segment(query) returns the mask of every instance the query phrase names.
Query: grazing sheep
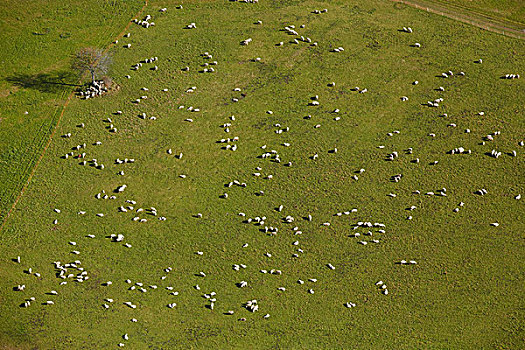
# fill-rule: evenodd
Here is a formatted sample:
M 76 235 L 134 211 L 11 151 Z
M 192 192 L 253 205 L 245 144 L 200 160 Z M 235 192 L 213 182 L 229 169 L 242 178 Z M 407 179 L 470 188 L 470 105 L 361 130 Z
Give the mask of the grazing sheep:
M 252 38 L 249 38 L 244 40 L 241 42 L 241 46 L 242 45 L 246 46 L 247 45 L 251 42 L 252 42 Z

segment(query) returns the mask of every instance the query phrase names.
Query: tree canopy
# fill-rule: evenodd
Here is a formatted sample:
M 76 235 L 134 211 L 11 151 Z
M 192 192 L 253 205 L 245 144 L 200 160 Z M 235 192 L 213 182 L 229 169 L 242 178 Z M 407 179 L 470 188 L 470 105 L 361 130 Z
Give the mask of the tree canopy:
M 81 75 L 87 72 L 90 73 L 92 82 L 95 82 L 96 77 L 101 74 L 106 74 L 108 71 L 112 61 L 111 56 L 107 53 L 100 49 L 89 47 L 81 49 L 73 55 L 72 66 L 71 64 L 72 69 L 76 71 Z

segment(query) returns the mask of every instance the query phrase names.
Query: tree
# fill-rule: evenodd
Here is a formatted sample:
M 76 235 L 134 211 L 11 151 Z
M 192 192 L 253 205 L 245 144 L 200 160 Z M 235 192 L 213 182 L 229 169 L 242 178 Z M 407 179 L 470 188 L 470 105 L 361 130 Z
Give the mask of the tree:
M 80 49 L 77 53 L 73 55 L 73 59 L 71 67 L 81 75 L 88 71 L 91 75 L 92 84 L 94 83 L 97 75 L 102 74 L 106 74 L 108 71 L 112 61 L 111 57 L 108 53 L 96 48 L 89 47 Z

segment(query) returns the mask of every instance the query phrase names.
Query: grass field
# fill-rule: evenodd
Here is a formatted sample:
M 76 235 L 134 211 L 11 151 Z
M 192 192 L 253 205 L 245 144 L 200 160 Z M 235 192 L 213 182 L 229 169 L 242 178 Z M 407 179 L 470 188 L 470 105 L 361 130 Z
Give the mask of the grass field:
M 111 349 L 122 343 L 131 349 L 228 348 L 523 349 L 524 207 L 514 196 L 525 193 L 524 148 L 518 145 L 525 135 L 523 79 L 499 79 L 503 74 L 524 72 L 525 43 L 386 1 L 261 1 L 257 4 L 222 1 L 186 1 L 180 11 L 172 1 L 150 2 L 144 13 L 151 14 L 156 25 L 147 29 L 132 24 L 129 38 L 124 38 L 111 51 L 115 60 L 112 75 L 121 89 L 102 98 L 71 101 L 53 140 L 30 185 L 0 235 L 0 349 Z M 53 261 L 68 263 L 80 259 L 90 279 L 82 283 L 56 278 Z M 79 165 L 79 159 L 61 157 L 84 142 L 87 161 L 94 158 L 106 169 Z M 266 225 L 280 228 L 272 237 L 244 219 L 266 215 Z M 353 229 L 358 221 L 385 223 L 385 232 L 366 236 L 367 228 Z M 295 24 L 297 32 L 319 44 L 290 43 L 294 38 L 279 29 Z M 113 200 L 95 199 L 102 190 L 109 194 L 121 184 L 129 186 Z M 148 63 L 136 72 L 129 68 L 137 62 L 158 55 L 157 72 Z M 224 150 L 218 140 L 238 136 L 238 151 Z M 257 157 L 271 149 L 279 152 L 281 163 Z M 241 305 L 257 298 L 260 311 L 251 314 Z M 145 284 L 146 293 L 130 289 L 125 279 Z M 17 120 L 36 137 L 34 123 L 21 116 Z M 118 212 L 128 199 L 136 201 L 133 211 Z M 217 292 L 213 311 L 203 293 Z M 459 146 L 472 150 L 472 154 L 446 154 Z M 444 100 L 437 109 L 423 105 L 441 96 Z M 16 151 L 2 161 L 11 166 L 20 156 Z M 114 243 L 106 236 L 124 233 L 124 242 Z M 384 296 L 375 282 L 384 280 L 390 293 Z M 447 197 L 423 195 L 446 187 Z M 224 186 L 235 179 L 247 184 L 246 188 Z M 37 298 L 28 309 L 18 306 L 31 296 Z M 133 164 L 114 164 L 114 159 L 135 158 Z M 493 149 L 504 152 L 497 160 L 485 154 Z M 156 207 L 157 217 L 135 210 Z M 168 149 L 185 153 L 181 160 L 167 154 Z M 282 275 L 262 274 L 260 270 L 281 269 Z M 141 6 L 128 2 L 129 18 Z M 485 136 L 501 130 L 501 134 L 482 145 Z M 418 261 L 418 265 L 396 265 L 401 259 Z M 320 106 L 308 106 L 313 95 L 319 95 Z M 392 162 L 384 158 L 394 150 L 400 155 Z M 51 58 L 39 66 L 31 74 L 50 66 Z M 412 35 L 399 31 L 405 25 L 414 28 Z M 439 75 L 450 70 L 456 74 L 446 80 Z M 489 192 L 482 197 L 473 193 L 483 187 Z M 19 284 L 27 285 L 23 293 L 12 290 Z M 232 264 L 246 264 L 246 269 L 232 270 Z M 246 47 L 238 44 L 249 37 L 254 40 Z M 398 183 L 389 180 L 396 174 L 404 175 Z M 144 94 L 149 97 L 138 104 L 131 103 Z M 108 132 L 109 123 L 118 128 L 117 134 Z M 288 214 L 296 218 L 292 224 L 283 221 Z M 137 118 L 144 112 L 158 120 Z M 328 13 L 312 14 L 313 10 L 326 8 Z M 30 267 L 42 277 L 24 273 Z M 122 303 L 129 301 L 138 306 L 133 310 Z M 132 220 L 136 215 L 149 221 L 142 223 Z M 357 86 L 369 92 L 361 94 L 352 90 Z M 198 72 L 212 66 L 216 73 Z M 193 21 L 197 29 L 182 29 Z M 220 125 L 231 123 L 229 134 Z M 334 215 L 356 208 L 350 215 Z M 202 67 L 215 59 L 219 65 Z M 2 192 L 12 185 L 2 181 Z M 21 255 L 21 265 L 10 260 Z M 180 295 L 169 295 L 168 285 Z M 247 280 L 245 289 L 235 284 Z M 341 45 L 344 52 L 330 52 Z M 186 111 L 190 105 L 201 112 Z M 274 133 L 289 126 L 289 132 Z M 51 299 L 55 305 L 40 305 Z M 214 58 L 202 58 L 204 51 Z M 45 295 L 55 289 L 59 295 Z M 71 138 L 58 137 L 70 132 Z
M 56 123 L 67 97 L 78 82 L 78 78 L 69 70 L 70 56 L 78 48 L 89 45 L 105 48 L 124 27 L 127 22 L 143 5 L 143 1 L 136 0 L 128 1 L 107 0 L 94 2 L 71 0 L 64 2 L 43 0 L 24 2 L 5 0 L 0 5 L 0 27 L 5 38 L 0 45 L 2 68 L 0 75 L 0 107 L 2 111 L 0 118 L 0 185 L 0 220 L 3 220 L 34 166 Z
M 495 18 L 499 18 L 523 24 L 525 24 L 525 4 L 519 0 L 431 0 L 429 1 L 443 5 L 455 6 L 487 15 Z

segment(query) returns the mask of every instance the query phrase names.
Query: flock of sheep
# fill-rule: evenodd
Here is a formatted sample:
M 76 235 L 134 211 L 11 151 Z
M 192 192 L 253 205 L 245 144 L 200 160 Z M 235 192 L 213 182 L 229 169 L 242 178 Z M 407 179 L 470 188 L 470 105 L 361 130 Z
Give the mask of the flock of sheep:
M 247 225 L 254 225 L 268 235 L 276 235 L 280 230 L 292 227 L 293 237 L 289 244 L 293 247 L 292 259 L 299 259 L 304 252 L 301 246 L 301 220 L 287 213 L 287 208 L 281 203 L 275 203 L 275 210 L 283 215 L 282 222 L 269 222 L 264 212 L 251 218 L 242 212 L 238 213 L 241 222 Z M 129 185 L 123 183 L 115 188 L 102 190 L 93 195 L 93 200 L 106 201 L 115 201 L 117 212 L 130 214 L 130 220 L 145 224 L 150 217 L 164 222 L 167 218 L 159 214 L 155 207 L 141 208 L 134 199 L 122 199 Z M 68 262 L 54 261 L 58 286 L 74 283 L 84 283 L 90 279 L 89 270 L 77 256 L 83 253 L 75 241 L 70 241 L 72 258 Z M 352 235 L 357 245 L 382 244 L 382 238 L 387 234 L 386 223 L 363 221 L 354 222 Z M 155 283 L 126 280 L 126 289 L 135 293 L 158 293 L 162 290 L 173 296 L 173 300 L 163 306 L 173 309 L 177 307 L 176 297 L 180 293 L 164 281 L 172 269 L 168 266 L 163 269 L 163 276 Z M 288 159 L 279 151 L 263 144 L 258 158 L 261 164 L 253 170 L 252 177 L 272 181 L 274 174 L 264 172 L 264 162 L 271 161 L 293 169 L 294 159 Z M 140 308 L 137 294 L 126 293 L 127 300 L 116 297 L 124 293 L 111 287 L 112 281 L 108 280 L 102 284 L 108 288 L 108 297 L 100 301 L 100 308 L 111 309 L 117 302 L 132 309 Z M 22 294 L 20 307 L 28 308 L 35 304 L 53 305 L 60 300 L 60 286 L 43 296 L 26 296 L 26 285 L 20 284 L 13 289 Z M 238 306 L 250 312 L 245 316 L 240 310 L 222 310 L 226 316 L 241 313 L 240 321 L 246 321 L 248 317 L 270 318 L 270 312 L 265 305 L 251 298 Z M 88 160 L 86 151 L 90 146 L 85 143 L 73 147 L 72 151 L 61 157 L 79 160 L 82 165 L 94 167 L 102 171 L 109 171 L 94 158 Z M 359 212 L 357 207 L 334 213 L 332 218 L 316 217 L 315 213 L 304 213 L 304 219 L 308 222 L 318 222 L 320 226 L 330 226 L 334 220 L 341 220 L 350 214 Z M 289 43 L 294 46 L 303 42 L 316 47 L 318 43 L 298 33 L 304 26 L 288 25 L 281 30 L 293 38 Z M 222 149 L 230 151 L 242 150 L 242 139 L 238 136 L 218 138 L 215 142 L 221 145 Z M 218 292 L 211 290 L 202 291 L 200 285 L 196 284 L 192 287 L 201 293 L 206 301 L 206 307 L 212 310 L 217 308 L 219 297 Z M 314 294 L 318 277 L 314 276 L 302 277 L 297 275 L 297 284 L 303 286 L 305 294 Z M 141 74 L 141 68 L 147 65 L 152 71 L 162 70 L 156 65 L 160 58 L 149 57 L 131 66 L 135 74 Z M 232 191 L 237 187 L 248 187 L 245 181 L 233 179 L 217 195 L 223 200 L 229 200 L 228 191 Z M 198 53 L 206 62 L 201 73 L 214 73 L 218 63 L 209 52 Z M 413 147 L 405 150 L 393 150 L 384 155 L 387 162 L 396 162 L 400 156 L 412 157 Z M 447 197 L 447 188 L 428 191 L 414 190 L 413 195 L 439 196 Z M 136 93 L 140 96 L 128 103 L 139 104 L 148 98 L 147 94 L 153 92 L 153 88 L 144 87 Z M 122 244 L 126 248 L 133 248 L 122 233 L 109 236 L 109 241 Z M 149 14 L 141 20 L 135 19 L 134 23 L 146 29 L 156 25 Z M 232 115 L 221 127 L 222 131 L 228 134 L 235 129 L 236 118 Z M 405 257 L 391 263 L 410 267 L 418 264 L 414 257 Z M 490 155 L 496 159 L 506 153 L 513 158 L 517 156 L 517 150 L 500 151 L 493 149 Z M 449 154 L 468 156 L 473 151 L 459 146 L 448 151 Z M 260 269 L 259 273 L 279 276 L 288 272 L 275 267 L 271 269 Z M 304 103 L 318 109 L 321 104 L 318 95 L 305 98 Z M 381 281 L 371 281 L 384 296 L 389 295 L 387 283 Z M 245 288 L 251 285 L 244 273 L 232 288 Z M 285 135 L 290 131 L 290 127 L 274 123 L 274 133 Z M 426 102 L 426 106 L 434 108 L 445 102 L 445 97 L 439 97 L 434 100 Z M 366 168 L 357 169 L 352 177 L 356 182 L 367 175 Z M 112 167 L 136 162 L 133 158 L 117 158 Z M 441 74 L 443 78 L 464 77 L 465 73 L 448 71 Z M 360 307 L 354 300 L 340 300 L 340 305 L 347 308 Z M 330 271 L 338 270 L 338 266 L 329 261 L 323 261 L 323 267 Z M 167 155 L 181 159 L 183 154 L 170 148 L 166 150 Z M 496 130 L 484 138 L 483 143 L 492 141 L 500 132 Z M 241 271 L 247 268 L 246 264 L 234 263 L 231 268 L 235 271 Z M 400 35 L 416 35 L 411 27 L 403 27 Z M 119 132 L 109 117 L 106 128 L 113 133 Z M 182 106 L 178 108 L 193 113 L 201 112 L 199 108 Z M 142 119 L 156 120 L 155 116 L 142 112 L 137 116 Z M 249 50 L 253 38 L 248 38 L 239 42 Z M 402 181 L 404 174 L 395 174 L 389 179 L 393 182 Z M 322 155 L 316 153 L 307 157 L 311 161 L 317 161 Z M 456 213 L 466 204 L 462 202 L 450 209 Z M 204 279 L 208 276 L 205 271 L 191 271 Z M 503 79 L 518 79 L 519 74 L 506 74 Z M 28 267 L 24 272 L 39 277 L 39 273 Z M 58 207 L 55 211 L 57 218 L 52 223 L 58 224 L 61 211 Z M 335 122 L 341 119 L 338 108 L 333 113 Z M 277 290 L 285 294 L 288 286 L 283 283 Z M 345 52 L 343 46 L 329 50 L 335 53 Z M 386 135 L 393 138 L 403 131 L 395 130 Z M 354 91 L 365 94 L 369 89 L 356 87 Z M 189 95 L 199 87 L 192 86 L 184 92 Z M 279 147 L 294 147 L 290 142 L 282 142 Z M 14 262 L 24 264 L 23 257 L 15 257 Z M 194 22 L 184 28 L 191 29 L 199 28 Z M 100 146 L 101 142 L 92 139 L 92 147 Z M 331 148 L 328 153 L 336 155 L 339 148 Z M 140 322 L 140 311 L 131 321 Z M 484 196 L 488 190 L 482 189 L 475 193 Z M 130 334 L 122 334 L 122 341 L 129 340 Z M 411 162 L 417 165 L 421 160 L 415 156 Z M 312 11 L 316 14 L 326 13 L 327 9 Z M 444 88 L 436 85 L 435 91 L 442 93 Z M 417 213 L 417 206 L 409 207 L 410 212 Z M 393 198 L 398 194 L 391 192 L 384 195 Z M 256 196 L 265 196 L 264 191 L 256 191 Z M 196 213 L 195 219 L 203 218 L 203 213 Z M 168 88 L 159 89 L 160 93 L 168 93 Z M 73 134 L 68 133 L 62 136 L 68 140 Z M 265 256 L 271 260 L 272 252 L 266 252 Z M 88 234 L 85 239 L 93 239 L 96 235 Z M 202 256 L 207 252 L 197 251 L 196 256 Z M 241 92 L 242 88 L 234 87 L 233 92 Z M 335 87 L 336 82 L 327 82 L 328 86 Z M 402 96 L 400 101 L 408 101 L 408 96 Z M 123 47 L 131 49 L 131 43 L 126 43 Z M 120 110 L 113 113 L 117 116 L 124 113 Z M 116 176 L 126 175 L 121 169 Z M 515 199 L 519 200 L 522 196 L 516 192 Z M 413 47 L 420 48 L 421 43 L 414 43 Z M 186 118 L 186 122 L 194 122 L 194 118 Z M 497 221 L 486 225 L 499 226 Z M 180 173 L 179 178 L 183 179 L 188 176 Z M 80 211 L 77 215 L 86 215 L 86 211 Z M 439 161 L 433 160 L 430 164 L 437 165 Z M 159 11 L 164 14 L 168 9 L 164 8 Z M 246 248 L 249 244 L 244 242 L 241 247 Z M 100 217 L 104 216 L 103 212 L 95 214 Z M 189 67 L 183 67 L 182 71 L 188 71 Z M 434 133 L 429 133 L 428 137 L 435 137 Z M 284 41 L 276 44 L 283 47 Z M 316 123 L 315 128 L 319 129 L 321 125 Z M 238 102 L 238 98 L 233 98 L 232 102 Z M 130 38 L 129 32 L 123 38 Z M 480 58 L 476 64 L 483 64 Z M 412 214 L 405 219 L 412 220 Z M 124 341 L 117 346 L 125 346 Z M 418 80 L 411 83 L 417 86 Z

